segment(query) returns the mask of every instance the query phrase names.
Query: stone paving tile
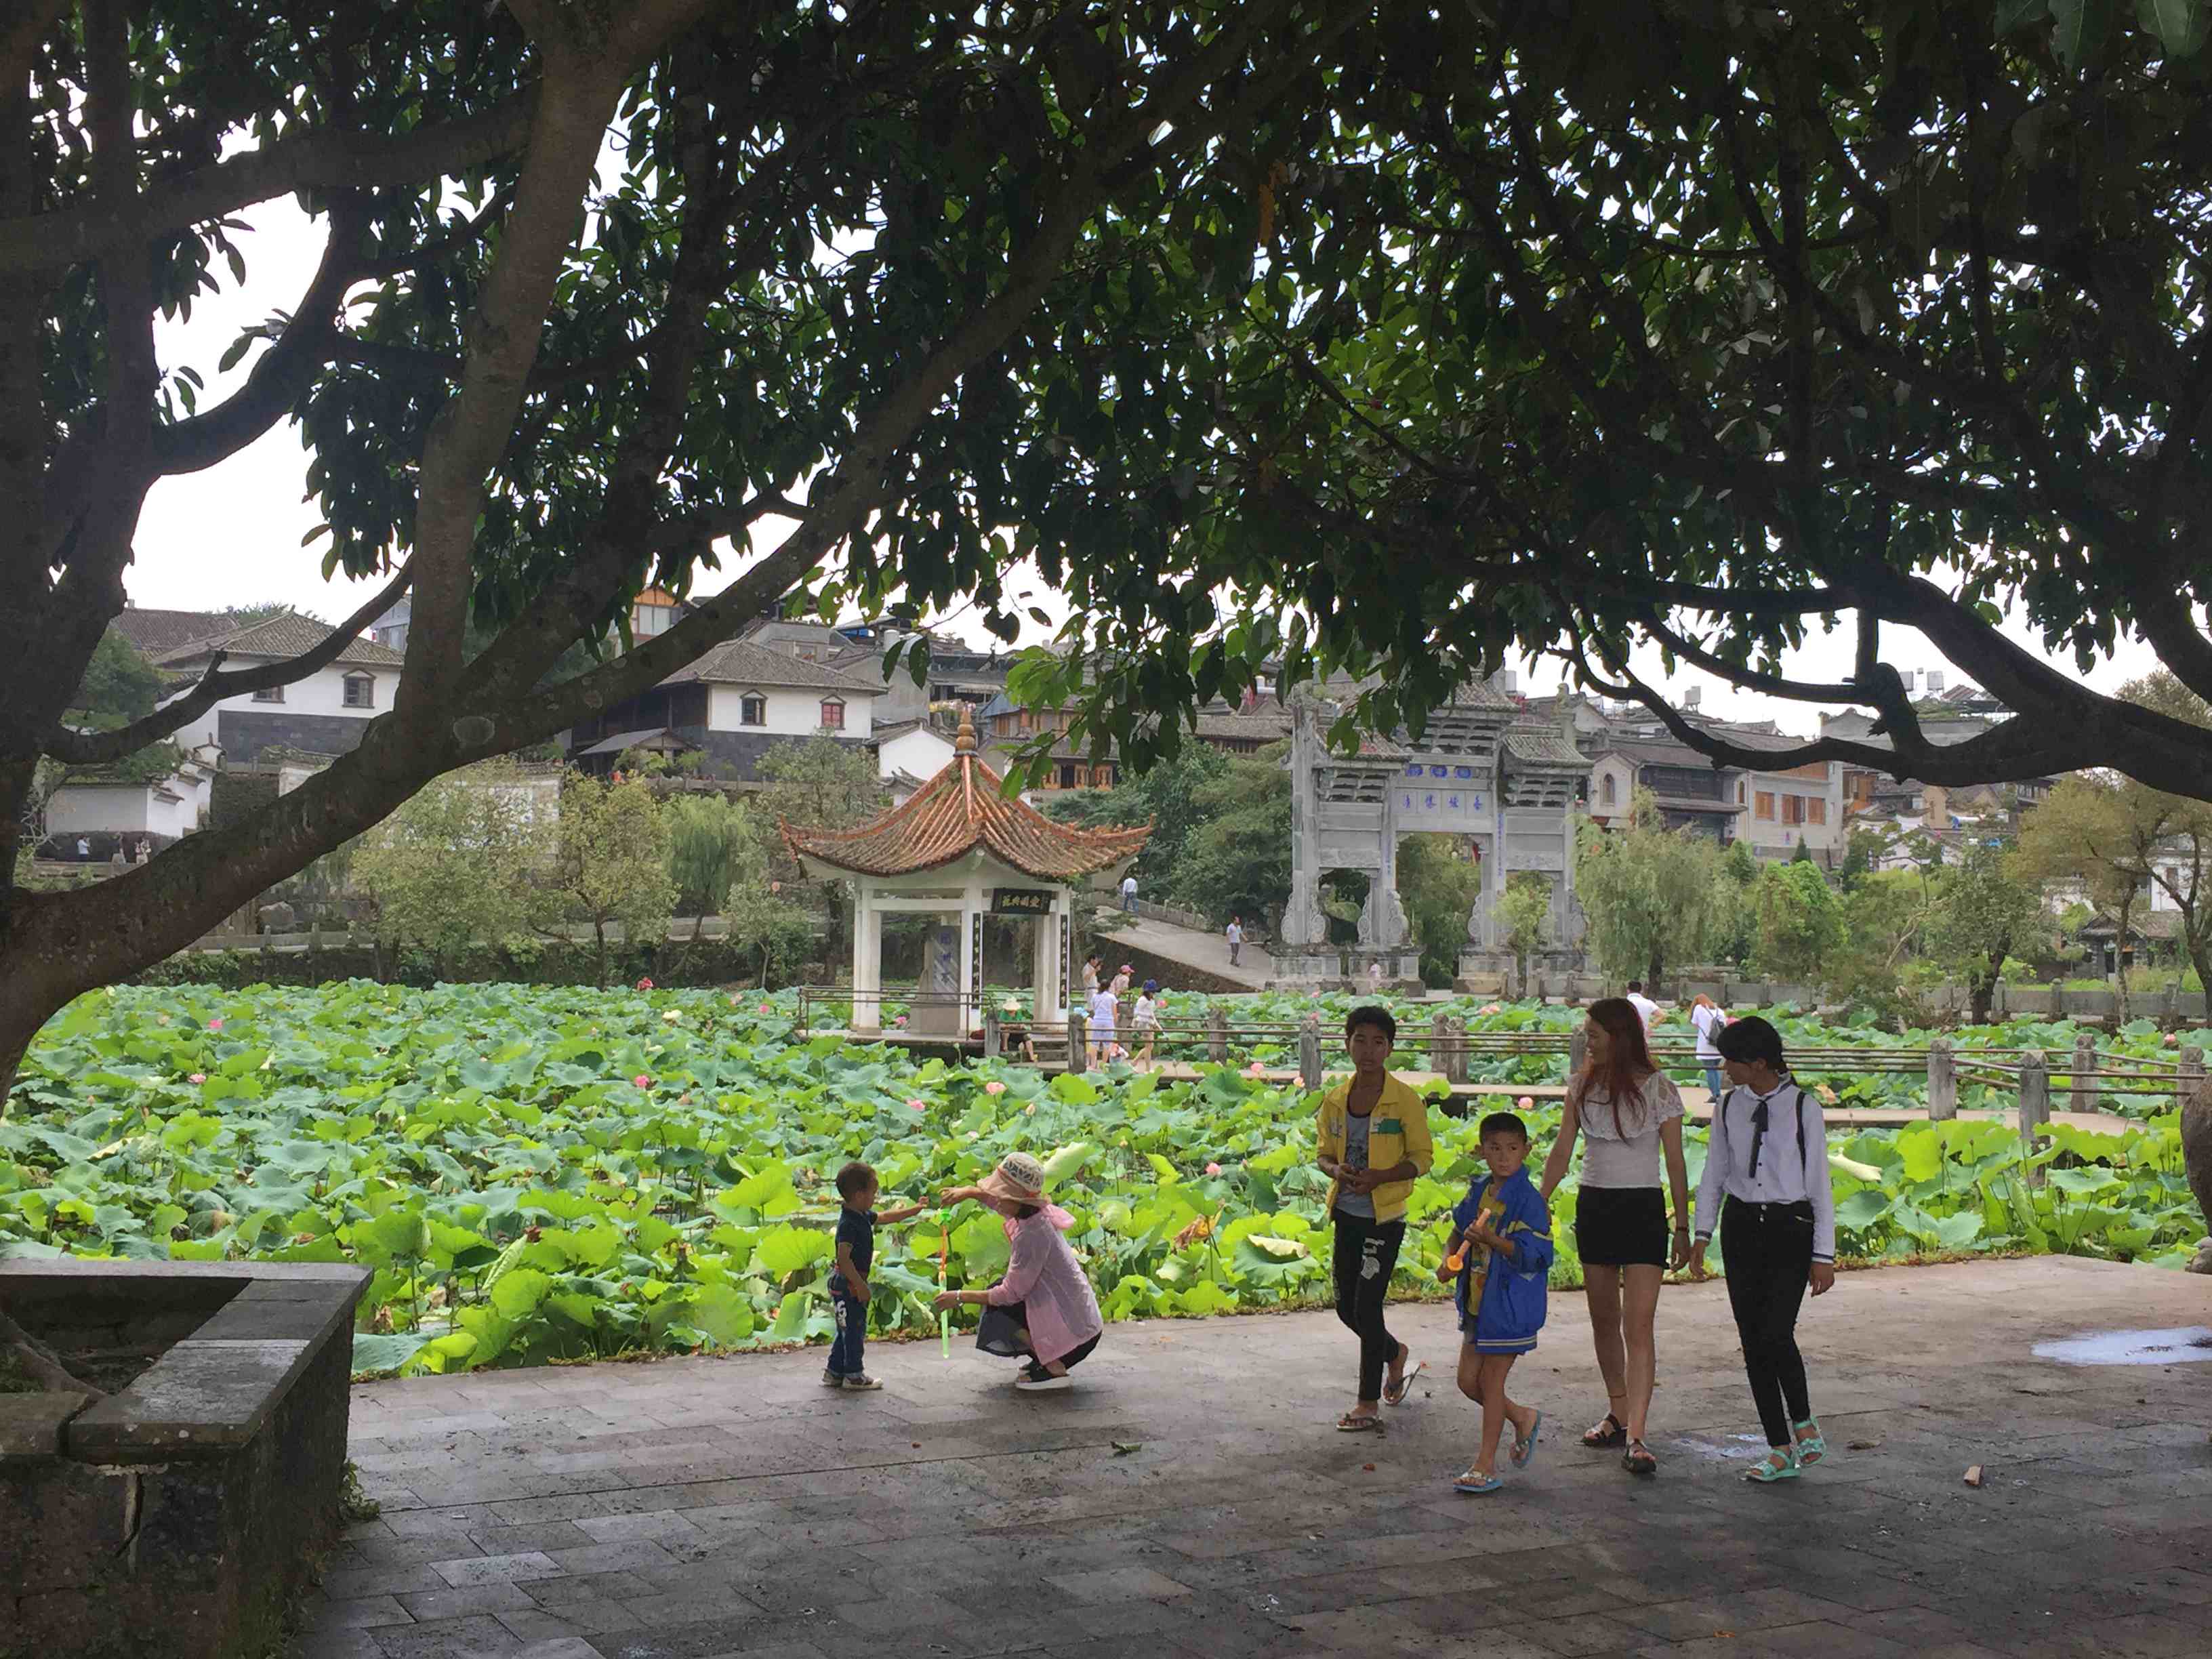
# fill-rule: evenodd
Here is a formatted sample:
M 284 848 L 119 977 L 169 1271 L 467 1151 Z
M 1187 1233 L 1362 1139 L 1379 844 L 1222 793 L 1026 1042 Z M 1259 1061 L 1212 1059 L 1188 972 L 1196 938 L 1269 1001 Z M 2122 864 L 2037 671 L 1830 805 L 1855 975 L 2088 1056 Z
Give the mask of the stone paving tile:
M 309 1616 L 309 1627 L 317 1632 L 332 1632 L 412 1623 L 412 1617 L 392 1595 L 377 1595 L 343 1600 L 325 1600 L 315 1605 Z
M 1425 1659 L 1819 1658 L 2206 1659 L 2212 1577 L 2212 1464 L 2188 1367 L 2074 1370 L 2033 1359 L 2035 1341 L 2125 1322 L 2178 1325 L 2201 1316 L 2201 1291 L 2179 1276 L 2060 1259 L 1853 1274 L 1808 1316 L 1803 1340 L 1835 1455 L 1799 1483 L 1760 1491 L 1735 1479 L 1758 1444 L 1721 1285 L 1668 1290 L 1653 1439 L 1663 1474 L 1640 1484 L 1571 1437 L 1601 1413 L 1579 1298 L 1559 1298 L 1540 1354 L 1516 1374 L 1558 1424 L 1534 1468 L 1498 1497 L 1472 1503 L 1449 1492 L 1476 1423 L 1447 1384 L 1425 1388 L 1382 1436 L 1334 1437 L 1352 1359 L 1334 1320 L 1322 1315 L 1115 1327 L 1070 1396 L 1011 1398 L 996 1368 L 885 1344 L 883 1395 L 824 1401 L 810 1353 L 377 1383 L 357 1389 L 355 1436 L 389 1507 L 335 1553 L 306 1659 L 542 1652 L 538 1659 L 646 1659 L 1040 1652 L 1241 1659 L 1420 1653 Z M 1426 1304 L 1392 1313 L 1432 1366 L 1454 1344 L 1446 1311 Z M 1990 1474 L 1979 1490 L 1956 1479 L 1973 1462 Z

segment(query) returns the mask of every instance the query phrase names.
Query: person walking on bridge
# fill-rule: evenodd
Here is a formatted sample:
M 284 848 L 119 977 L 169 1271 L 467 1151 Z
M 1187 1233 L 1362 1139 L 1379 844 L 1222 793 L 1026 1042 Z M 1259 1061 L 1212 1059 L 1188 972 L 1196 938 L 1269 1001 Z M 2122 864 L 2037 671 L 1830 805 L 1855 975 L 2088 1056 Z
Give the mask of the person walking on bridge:
M 1227 944 L 1231 966 L 1238 965 L 1240 951 L 1243 938 L 1240 915 L 1232 915 L 1224 930 L 1224 937 Z

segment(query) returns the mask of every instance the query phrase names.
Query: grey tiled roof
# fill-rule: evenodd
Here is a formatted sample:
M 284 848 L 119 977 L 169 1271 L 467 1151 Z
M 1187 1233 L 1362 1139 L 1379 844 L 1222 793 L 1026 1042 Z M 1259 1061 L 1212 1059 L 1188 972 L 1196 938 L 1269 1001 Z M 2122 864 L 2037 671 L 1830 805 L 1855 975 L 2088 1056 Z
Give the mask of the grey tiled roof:
M 220 632 L 233 625 L 225 613 L 129 607 L 113 619 L 110 626 L 150 659 L 156 659 L 178 647 Z
M 818 662 L 808 662 L 787 653 L 743 639 L 716 646 L 691 664 L 668 676 L 662 684 L 696 683 L 830 690 L 858 695 L 882 695 L 886 688 L 879 674 L 858 673 Z
M 1555 729 L 1541 726 L 1509 728 L 1503 741 L 1510 756 L 1528 764 L 1586 769 L 1589 762 L 1578 747 Z
M 243 628 L 234 628 L 173 647 L 161 654 L 160 664 L 167 667 L 204 658 L 218 649 L 230 655 L 246 655 L 280 659 L 297 657 L 323 644 L 334 630 L 328 625 L 295 613 L 285 613 Z M 403 654 L 368 639 L 356 639 L 345 647 L 336 661 L 362 666 L 398 669 L 404 662 Z

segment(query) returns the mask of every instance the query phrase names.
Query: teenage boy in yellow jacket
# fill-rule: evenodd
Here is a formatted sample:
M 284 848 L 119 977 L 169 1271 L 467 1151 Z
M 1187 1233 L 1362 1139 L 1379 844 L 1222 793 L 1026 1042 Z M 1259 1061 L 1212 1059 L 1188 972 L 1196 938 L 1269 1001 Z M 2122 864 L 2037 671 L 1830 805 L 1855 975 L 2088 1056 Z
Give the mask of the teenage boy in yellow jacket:
M 1318 1166 L 1332 1181 L 1328 1206 L 1334 1224 L 1334 1282 L 1338 1317 L 1361 1339 L 1358 1389 L 1355 1407 L 1337 1421 L 1339 1431 L 1352 1432 L 1379 1428 L 1378 1402 L 1402 1405 L 1423 1365 L 1409 1365 L 1410 1350 L 1388 1332 L 1383 1310 L 1405 1231 L 1405 1211 L 1413 1182 L 1431 1169 L 1433 1155 L 1423 1097 L 1387 1070 L 1395 1036 L 1395 1021 L 1385 1007 L 1369 1006 L 1353 1009 L 1345 1026 L 1355 1075 L 1325 1095 L 1317 1115 Z

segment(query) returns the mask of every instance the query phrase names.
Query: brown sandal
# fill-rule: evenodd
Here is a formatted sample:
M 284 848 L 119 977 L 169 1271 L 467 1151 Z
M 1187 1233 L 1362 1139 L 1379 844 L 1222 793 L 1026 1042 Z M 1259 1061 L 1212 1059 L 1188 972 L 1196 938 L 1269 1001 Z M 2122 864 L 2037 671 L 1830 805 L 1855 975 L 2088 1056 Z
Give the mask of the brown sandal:
M 1641 1440 L 1630 1442 L 1622 1459 L 1624 1468 L 1632 1474 L 1647 1477 L 1656 1475 L 1658 1466 L 1657 1461 Z
M 1624 1447 L 1628 1443 L 1626 1427 L 1610 1412 L 1598 1425 L 1594 1425 L 1581 1437 L 1581 1443 L 1589 1449 L 1610 1449 Z

